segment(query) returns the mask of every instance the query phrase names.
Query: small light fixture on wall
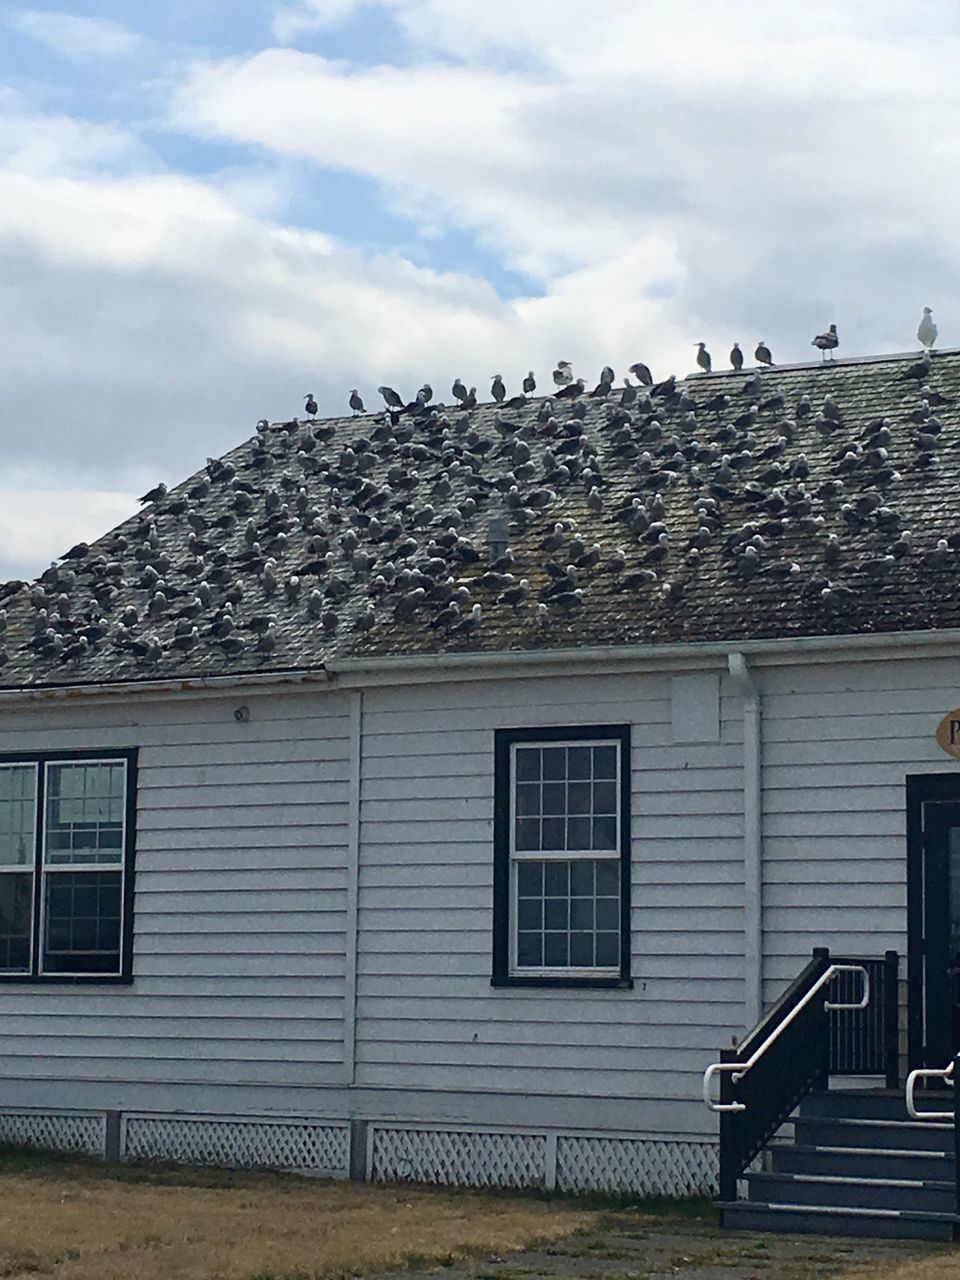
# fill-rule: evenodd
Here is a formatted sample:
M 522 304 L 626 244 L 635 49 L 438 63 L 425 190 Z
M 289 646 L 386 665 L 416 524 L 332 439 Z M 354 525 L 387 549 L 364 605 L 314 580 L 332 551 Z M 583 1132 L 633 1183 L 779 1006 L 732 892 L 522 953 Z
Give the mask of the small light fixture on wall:
M 247 723 L 250 719 L 250 711 L 249 707 L 245 705 L 241 705 L 234 710 L 233 715 L 235 720 L 239 723 Z

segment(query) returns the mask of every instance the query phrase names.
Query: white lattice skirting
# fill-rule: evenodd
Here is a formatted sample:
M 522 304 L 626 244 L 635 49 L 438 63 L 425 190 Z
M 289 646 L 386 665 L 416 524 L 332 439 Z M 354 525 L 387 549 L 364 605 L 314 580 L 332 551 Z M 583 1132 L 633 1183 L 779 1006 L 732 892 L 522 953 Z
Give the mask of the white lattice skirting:
M 106 1117 L 102 1114 L 64 1112 L 60 1113 L 2 1110 L 0 1114 L 0 1143 L 64 1152 L 94 1155 L 103 1155 L 105 1148 Z
M 575 1192 L 594 1191 L 649 1196 L 679 1197 L 716 1192 L 719 1159 L 714 1144 L 692 1141 L 675 1141 L 626 1136 L 541 1134 L 483 1130 L 374 1125 L 370 1127 L 368 1175 L 374 1181 L 406 1181 L 480 1187 L 537 1187 Z
M 125 1118 L 121 1148 L 123 1158 L 129 1160 L 158 1160 L 189 1164 L 239 1168 L 260 1168 L 293 1171 L 337 1177 L 347 1176 L 349 1168 L 349 1127 L 345 1122 L 328 1124 L 311 1121 L 253 1120 L 249 1118 L 209 1118 L 176 1116 L 130 1115 Z

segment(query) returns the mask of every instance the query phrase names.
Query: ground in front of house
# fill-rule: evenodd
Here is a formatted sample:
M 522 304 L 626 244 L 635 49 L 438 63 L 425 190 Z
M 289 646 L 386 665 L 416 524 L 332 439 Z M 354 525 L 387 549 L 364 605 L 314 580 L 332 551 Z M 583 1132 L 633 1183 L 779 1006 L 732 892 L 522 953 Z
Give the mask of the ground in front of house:
M 187 1170 L 120 1168 L 13 1152 L 0 1152 L 0 1276 L 7 1280 L 323 1280 L 359 1276 L 419 1280 L 531 1280 L 815 1280 L 960 1280 L 960 1252 L 947 1246 L 723 1233 L 708 1206 L 609 1208 L 568 1200 L 424 1189 L 324 1183 L 294 1177 Z

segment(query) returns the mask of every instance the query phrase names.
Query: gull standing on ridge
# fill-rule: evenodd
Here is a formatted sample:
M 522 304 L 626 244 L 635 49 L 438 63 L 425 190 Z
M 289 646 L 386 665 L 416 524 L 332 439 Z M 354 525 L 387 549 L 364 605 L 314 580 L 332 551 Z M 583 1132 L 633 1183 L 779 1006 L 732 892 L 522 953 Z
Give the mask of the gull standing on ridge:
M 712 360 L 710 354 L 706 349 L 704 341 L 697 344 L 698 351 L 697 352 L 696 361 L 701 370 L 705 373 L 711 372 L 712 364 Z
M 452 387 L 451 392 L 455 399 L 461 403 L 467 399 L 468 395 L 467 389 L 459 377 L 455 379 Z
M 641 362 L 636 362 L 629 367 L 629 372 L 633 373 L 640 383 L 645 386 L 653 387 L 653 379 L 651 371 L 645 363 Z
M 570 362 L 566 361 L 558 361 L 557 366 L 552 375 L 554 383 L 558 388 L 570 385 L 573 380 L 572 367 Z
M 768 346 L 761 340 L 758 344 L 755 351 L 755 358 L 758 363 L 768 366 L 773 366 L 772 355 Z
M 737 342 L 734 342 L 729 356 L 730 364 L 735 371 L 739 371 L 743 368 L 744 359 L 743 354 Z
M 388 407 L 402 409 L 404 405 L 402 400 L 396 391 L 392 388 L 388 386 L 382 386 L 378 388 L 378 392 L 383 398 Z
M 313 393 L 308 393 L 305 397 L 305 412 L 310 417 L 315 417 L 318 412 L 318 406 Z
M 358 393 L 357 389 L 352 389 L 349 400 L 349 404 L 354 416 L 365 413 L 365 408 L 362 400 Z
M 813 339 L 811 344 L 818 348 L 822 354 L 822 358 L 825 359 L 827 350 L 831 352 L 831 359 L 834 358 L 832 353 L 838 346 L 839 342 L 836 324 L 832 323 L 827 331 L 818 335 Z
M 493 398 L 498 404 L 502 404 L 506 396 L 506 389 L 501 374 L 493 375 L 491 393 Z
M 923 347 L 929 350 L 934 346 L 938 333 L 938 328 L 932 317 L 932 311 L 930 307 L 924 307 L 922 318 L 917 331 L 917 336 Z
M 532 369 L 523 380 L 523 391 L 525 395 L 530 395 L 534 393 L 536 389 L 536 381 Z

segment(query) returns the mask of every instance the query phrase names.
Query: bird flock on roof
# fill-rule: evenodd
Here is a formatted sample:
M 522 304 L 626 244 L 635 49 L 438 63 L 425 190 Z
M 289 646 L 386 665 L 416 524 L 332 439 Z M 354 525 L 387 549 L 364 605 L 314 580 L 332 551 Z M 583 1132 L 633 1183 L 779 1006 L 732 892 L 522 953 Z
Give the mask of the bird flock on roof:
M 78 543 L 32 585 L 17 582 L 1 587 L 0 632 L 7 632 L 0 663 L 16 660 L 77 669 L 100 654 L 105 668 L 118 673 L 241 662 L 282 667 L 325 652 L 345 633 L 361 640 L 374 629 L 442 636 L 444 643 L 469 645 L 494 615 L 538 643 L 568 632 L 576 617 L 604 597 L 621 622 L 631 616 L 630 601 L 669 612 L 683 599 L 700 566 L 712 565 L 741 593 L 755 582 L 812 610 L 841 611 L 893 579 L 898 564 L 919 558 L 935 572 L 957 565 L 960 534 L 950 533 L 925 547 L 904 524 L 895 499 L 905 470 L 918 477 L 938 470 L 944 424 L 936 412 L 954 399 L 933 387 L 935 327 L 928 309 L 921 324 L 922 355 L 902 373 L 904 411 L 852 431 L 843 408 L 827 393 L 816 408 L 809 392 L 790 399 L 769 368 L 698 399 L 695 382 L 655 381 L 647 365 L 635 362 L 621 389 L 607 366 L 590 392 L 567 360 L 556 363 L 552 394 L 537 401 L 532 371 L 514 398 L 495 374 L 493 403 L 477 407 L 475 390 L 455 381 L 451 408 L 436 404 L 428 383 L 408 402 L 390 387 L 381 388 L 386 408 L 362 421 L 260 421 L 253 439 L 171 492 L 163 482 L 142 495 L 144 512 L 95 544 Z M 797 444 L 800 437 L 815 440 L 823 476 Z M 366 413 L 354 390 L 351 411 Z M 305 397 L 307 411 L 318 412 L 313 394 Z

